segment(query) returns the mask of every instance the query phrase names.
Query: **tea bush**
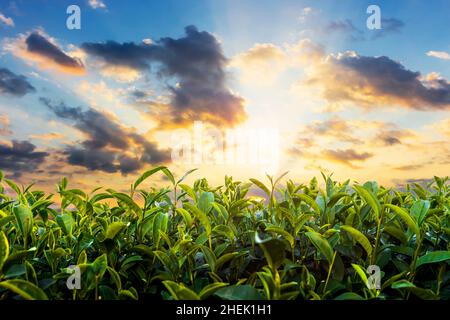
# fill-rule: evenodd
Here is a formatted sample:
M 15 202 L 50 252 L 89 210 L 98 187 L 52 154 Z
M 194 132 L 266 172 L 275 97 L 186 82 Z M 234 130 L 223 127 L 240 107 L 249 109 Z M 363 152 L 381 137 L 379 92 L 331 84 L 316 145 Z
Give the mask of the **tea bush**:
M 131 187 L 129 194 L 109 189 L 96 189 L 89 193 L 69 187 L 65 177 L 57 187 L 58 199 L 30 186 L 21 188 L 0 174 L 0 299 L 309 299 L 450 299 L 450 207 L 448 178 L 436 178 L 425 187 L 415 184 L 409 185 L 403 190 L 385 188 L 374 182 L 350 185 L 349 180 L 341 183 L 324 176 L 324 189 L 315 178 L 307 185 L 287 181 L 284 187 L 279 187 L 281 177 L 275 180 L 268 176 L 268 184 L 251 178 L 249 182 L 238 182 L 227 176 L 222 186 L 211 187 L 205 179 L 199 179 L 192 185 L 183 184 L 184 177 L 177 180 L 166 167 L 158 167 L 144 173 Z M 155 174 L 165 174 L 170 187 L 161 189 L 143 188 L 141 183 Z M 78 266 L 79 289 L 70 290 L 66 283 L 76 285 L 77 268 L 72 266 Z M 250 196 L 249 189 L 259 191 L 264 197 Z

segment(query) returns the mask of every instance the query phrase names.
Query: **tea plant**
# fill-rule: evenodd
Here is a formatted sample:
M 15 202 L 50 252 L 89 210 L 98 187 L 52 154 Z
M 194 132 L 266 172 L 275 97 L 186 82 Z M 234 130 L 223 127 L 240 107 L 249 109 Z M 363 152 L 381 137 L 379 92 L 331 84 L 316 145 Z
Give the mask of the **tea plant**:
M 167 167 L 158 167 L 144 173 L 131 187 L 129 194 L 110 189 L 97 188 L 88 193 L 78 189 L 71 189 L 65 177 L 57 187 L 58 202 L 53 194 L 48 195 L 29 186 L 22 188 L 0 175 L 0 299 L 295 299 L 299 300 L 336 299 L 450 299 L 450 191 L 448 178 L 435 178 L 426 188 L 417 184 L 407 185 L 406 190 L 387 189 L 374 182 L 350 185 L 349 181 L 339 183 L 325 176 L 323 190 L 315 178 L 308 184 L 297 184 L 290 180 L 281 188 L 280 179 L 268 178 L 269 185 L 253 178 L 248 182 L 235 181 L 227 176 L 222 186 L 209 186 L 207 179 L 199 179 L 192 185 L 183 184 L 185 177 L 193 171 L 177 180 Z M 163 189 L 144 188 L 142 183 L 156 174 L 164 174 L 171 185 Z M 77 267 L 80 275 L 78 288 L 69 289 L 68 285 Z M 369 271 L 378 269 L 378 286 Z M 250 190 L 259 190 L 265 197 L 252 196 Z

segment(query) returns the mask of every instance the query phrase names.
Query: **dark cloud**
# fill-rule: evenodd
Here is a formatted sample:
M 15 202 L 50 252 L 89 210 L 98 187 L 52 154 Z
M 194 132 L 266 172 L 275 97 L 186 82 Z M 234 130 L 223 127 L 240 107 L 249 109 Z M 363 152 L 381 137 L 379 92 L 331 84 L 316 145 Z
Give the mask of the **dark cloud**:
M 119 157 L 119 160 L 121 172 L 125 174 L 134 172 L 140 169 L 142 166 L 141 162 L 139 158 L 134 158 L 127 156 L 123 155 Z
M 35 88 L 27 81 L 26 77 L 22 75 L 18 75 L 5 68 L 0 68 L 0 94 L 5 94 L 14 96 L 21 97 L 28 93 L 35 92 Z
M 424 109 L 428 107 L 446 107 L 450 106 L 450 83 L 443 79 L 434 79 L 427 81 L 420 80 L 421 74 L 418 72 L 414 72 L 407 69 L 399 63 L 385 56 L 377 57 L 367 57 L 363 56 L 353 57 L 347 56 L 340 59 L 338 63 L 354 71 L 361 76 L 361 80 L 365 80 L 378 92 L 384 95 L 400 99 L 408 103 L 413 107 L 420 109 Z
M 412 184 L 416 183 L 422 185 L 426 185 L 435 181 L 434 180 L 433 178 L 423 178 L 421 179 L 407 179 L 406 182 L 408 184 Z
M 423 187 L 428 187 L 426 186 L 434 181 L 433 179 L 428 179 L 422 178 L 424 179 L 418 178 L 420 179 L 405 179 L 407 180 L 399 179 L 392 179 L 392 181 L 395 185 L 396 188 L 401 191 L 406 191 L 406 185 L 410 185 L 417 184 L 421 185 Z
M 395 33 L 400 33 L 404 26 L 403 21 L 395 18 L 381 18 L 381 29 L 376 29 L 368 31 L 367 37 L 365 36 L 364 31 L 356 27 L 350 19 L 332 21 L 322 29 L 325 34 L 340 34 L 345 35 L 349 39 L 353 41 L 362 41 L 370 39 L 373 40 Z
M 166 37 L 152 44 L 119 43 L 112 41 L 104 43 L 84 43 L 81 48 L 90 55 L 101 59 L 109 65 L 126 67 L 141 71 L 147 71 L 153 63 L 157 66 L 159 76 L 166 79 L 173 79 L 177 80 L 177 85 L 167 84 L 167 88 L 171 94 L 171 99 L 168 115 L 164 117 L 163 125 L 174 125 L 181 124 L 195 120 L 206 120 L 218 125 L 232 125 L 241 121 L 246 117 L 243 105 L 243 99 L 231 92 L 226 83 L 227 79 L 225 69 L 227 60 L 223 54 L 221 45 L 213 35 L 205 31 L 200 32 L 193 25 L 185 28 L 185 36 L 178 39 Z
M 356 41 L 360 41 L 365 39 L 363 31 L 362 31 L 356 27 L 354 25 L 350 19 L 347 19 L 343 20 L 331 21 L 324 29 L 325 34 L 338 33 L 344 34 L 349 37 L 350 40 Z
M 344 164 L 353 168 L 357 168 L 351 163 L 355 161 L 361 162 L 371 158 L 373 154 L 365 152 L 358 153 L 358 152 L 352 149 L 339 150 L 328 150 L 328 149 L 323 151 L 323 156 L 328 160 Z
M 22 141 L 12 140 L 12 146 L 0 145 L 0 169 L 9 171 L 13 172 L 16 177 L 20 176 L 24 172 L 32 172 L 36 170 L 41 163 L 45 161 L 46 157 L 49 155 L 47 152 L 39 152 L 35 151 L 36 147 L 35 145 L 27 141 Z
M 77 146 L 71 146 L 66 148 L 65 153 L 69 164 L 83 166 L 91 170 L 98 170 L 111 173 L 120 171 L 123 175 L 133 172 L 142 168 L 144 164 L 156 164 L 170 161 L 170 153 L 166 150 L 159 150 L 156 144 L 137 134 L 130 129 L 123 127 L 105 114 L 91 108 L 84 110 L 79 107 L 70 107 L 62 103 L 56 105 L 46 98 L 40 98 L 41 102 L 45 104 L 55 115 L 72 123 L 75 127 L 86 135 L 87 139 L 83 141 Z M 139 156 L 133 158 L 126 155 L 126 151 Z
M 91 108 L 84 111 L 79 107 L 69 107 L 62 103 L 59 105 L 52 105 L 49 100 L 43 99 L 40 100 L 43 102 L 60 118 L 74 121 L 74 126 L 89 137 L 89 139 L 83 142 L 83 145 L 91 149 L 99 149 L 108 146 L 125 149 L 128 147 L 128 136 L 122 131 L 124 130 L 119 124 L 114 122 L 103 114 Z
M 131 96 L 136 99 L 143 99 L 148 97 L 148 95 L 145 91 L 139 90 L 134 90 L 131 92 Z
M 154 47 L 143 43 L 135 44 L 134 42 L 120 43 L 113 41 L 108 41 L 103 43 L 83 43 L 81 47 L 84 51 L 91 55 L 102 58 L 106 62 L 111 65 L 122 66 L 128 67 L 137 70 L 147 70 L 150 66 L 150 61 L 154 54 Z
M 390 146 L 400 144 L 402 143 L 400 139 L 404 137 L 409 135 L 407 131 L 403 130 L 382 130 L 377 134 L 376 139 L 377 141 L 381 141 L 382 144 L 386 146 Z
M 85 167 L 90 170 L 98 170 L 110 173 L 113 173 L 118 171 L 117 165 L 114 164 L 116 157 L 116 153 L 108 151 L 89 148 L 81 148 L 69 147 L 65 152 L 68 157 L 67 159 L 69 164 L 81 166 Z
M 33 32 L 26 38 L 25 43 L 26 43 L 28 52 L 38 55 L 51 61 L 57 65 L 64 68 L 75 70 L 84 70 L 84 67 L 81 61 L 78 60 L 69 56 L 65 53 L 58 47 L 49 41 L 47 38 L 36 32 Z
M 407 171 L 416 170 L 420 169 L 424 167 L 424 164 L 413 164 L 409 165 L 404 165 L 396 167 L 394 169 L 403 171 Z
M 400 63 L 385 56 L 374 57 L 358 55 L 354 52 L 348 52 L 335 56 L 330 56 L 317 68 L 316 72 L 306 83 L 312 85 L 319 85 L 323 87 L 323 96 L 332 103 L 349 102 L 368 108 L 373 108 L 380 105 L 401 106 L 419 110 L 442 110 L 450 108 L 450 82 L 436 74 L 431 74 L 425 77 L 419 72 L 415 72 L 407 69 Z
M 381 21 L 381 29 L 377 30 L 372 30 L 373 34 L 372 39 L 377 39 L 388 35 L 394 33 L 400 33 L 404 26 L 404 22 L 395 18 L 382 18 Z

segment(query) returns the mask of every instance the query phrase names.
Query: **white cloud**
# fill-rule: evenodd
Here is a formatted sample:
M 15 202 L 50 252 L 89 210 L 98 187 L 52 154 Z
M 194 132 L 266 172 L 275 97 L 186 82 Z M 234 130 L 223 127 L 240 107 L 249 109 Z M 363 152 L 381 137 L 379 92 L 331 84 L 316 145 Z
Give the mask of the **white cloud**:
M 89 0 L 89 5 L 94 9 L 105 9 L 107 8 L 105 4 L 102 0 Z
M 9 17 L 7 17 L 2 13 L 0 11 L 0 22 L 8 26 L 13 27 L 14 27 L 15 24 L 14 23 L 13 19 Z
M 446 52 L 442 51 L 429 51 L 425 54 L 428 56 L 434 57 L 440 59 L 446 60 L 450 60 L 450 54 Z
M 311 7 L 304 7 L 301 12 L 298 18 L 299 21 L 303 23 L 304 22 L 310 18 L 314 15 L 318 14 L 319 12 L 320 11 L 316 9 Z

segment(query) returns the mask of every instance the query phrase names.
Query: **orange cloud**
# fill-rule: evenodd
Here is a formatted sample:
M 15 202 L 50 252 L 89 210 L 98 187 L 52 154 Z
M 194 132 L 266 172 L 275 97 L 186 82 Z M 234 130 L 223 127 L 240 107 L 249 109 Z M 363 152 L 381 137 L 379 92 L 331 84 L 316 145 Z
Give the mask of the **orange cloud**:
M 307 77 L 302 83 L 306 85 L 321 88 L 321 95 L 332 104 L 349 103 L 367 108 L 373 108 L 379 106 L 398 106 L 420 110 L 448 110 L 450 106 L 450 82 L 434 73 L 423 77 L 420 72 L 414 72 L 405 68 L 402 64 L 385 56 L 378 57 L 366 56 L 361 56 L 354 52 L 347 52 L 336 55 L 324 56 L 320 62 L 313 61 Z
M 286 69 L 287 65 L 287 57 L 285 52 L 280 48 L 272 44 L 266 44 L 268 43 L 261 44 L 257 43 L 247 51 L 240 54 L 233 58 L 230 64 L 231 67 L 236 67 L 241 73 L 241 81 L 255 85 L 268 85 L 274 82 L 280 73 Z
M 42 30 L 35 30 L 24 34 L 20 34 L 17 38 L 11 39 L 6 39 L 4 43 L 4 49 L 8 52 L 30 64 L 44 70 L 56 70 L 60 72 L 77 75 L 81 75 L 85 73 L 85 68 L 83 63 L 76 53 L 72 56 L 67 52 L 64 51 L 54 38 L 51 37 Z
M 7 135 L 11 134 L 10 125 L 10 121 L 8 116 L 6 115 L 0 115 L 0 135 Z
M 352 168 L 359 168 L 352 163 L 354 162 L 362 162 L 372 157 L 373 155 L 372 153 L 355 151 L 354 149 L 336 150 L 327 150 L 329 149 L 323 151 L 323 157 L 328 160 L 339 163 L 343 164 Z
M 443 120 L 442 120 L 432 125 L 432 128 L 439 132 L 441 134 L 445 136 L 450 138 L 450 118 L 448 118 Z
M 30 138 L 35 139 L 51 141 L 53 140 L 62 139 L 66 136 L 62 135 L 64 134 L 52 132 L 51 133 L 41 134 L 36 134 L 30 135 Z

